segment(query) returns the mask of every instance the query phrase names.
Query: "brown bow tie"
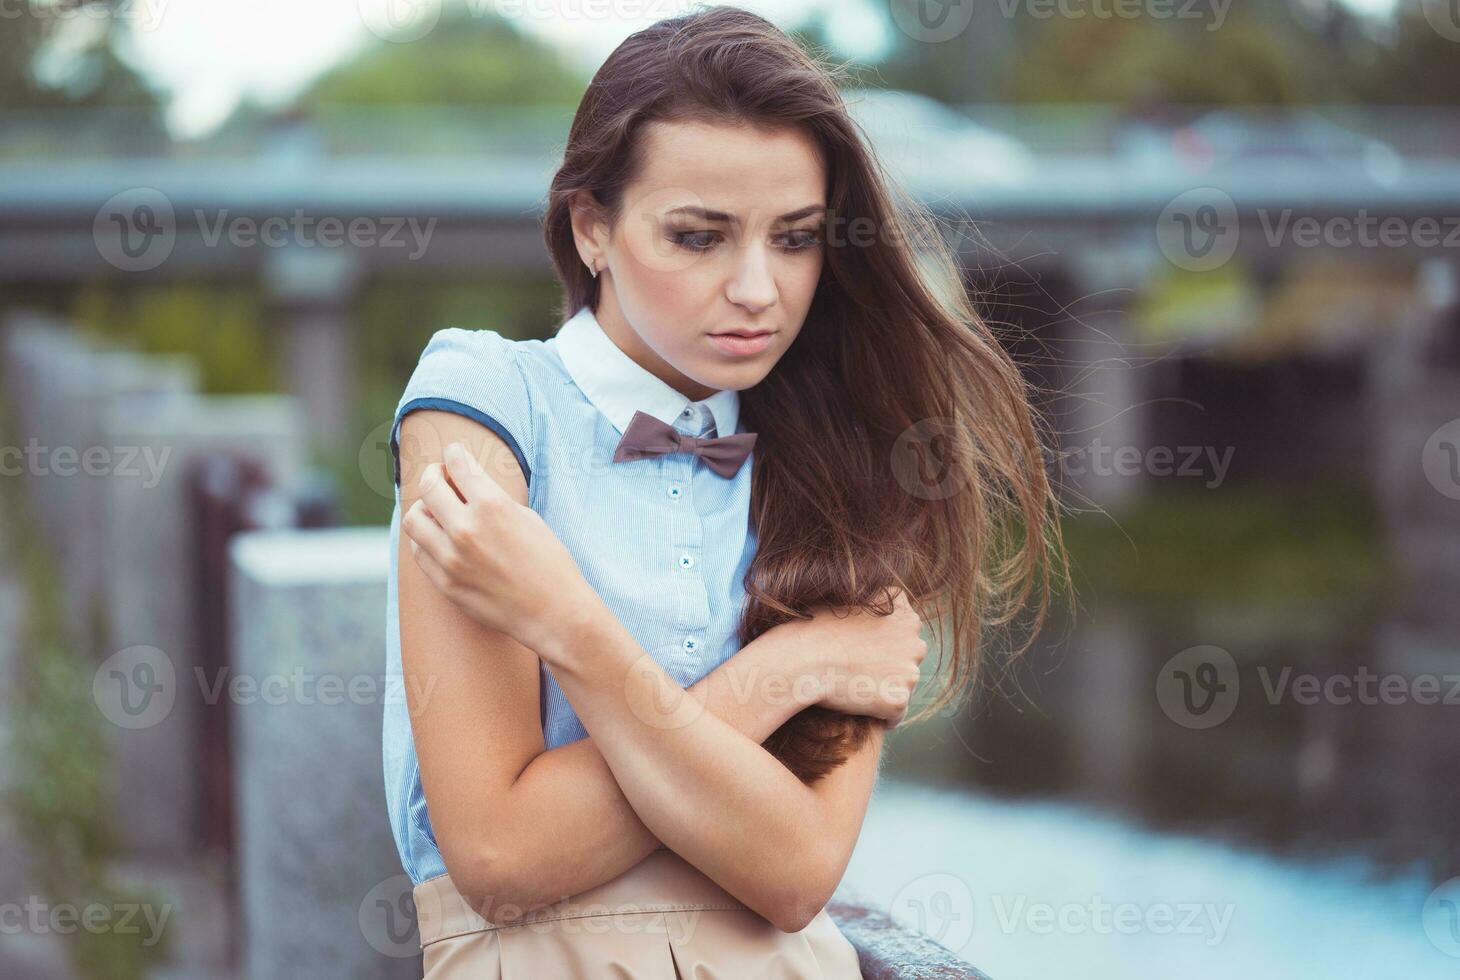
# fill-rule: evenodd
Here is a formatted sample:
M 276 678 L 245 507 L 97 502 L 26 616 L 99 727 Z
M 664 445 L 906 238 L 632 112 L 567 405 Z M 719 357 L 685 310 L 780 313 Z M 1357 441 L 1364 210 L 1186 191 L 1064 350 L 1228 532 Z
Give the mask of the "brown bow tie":
M 727 478 L 734 476 L 751 451 L 756 438 L 756 433 L 741 433 L 710 438 L 685 435 L 661 420 L 642 411 L 636 411 L 618 444 L 613 459 L 615 463 L 680 451 L 689 452 L 699 457 L 716 473 Z

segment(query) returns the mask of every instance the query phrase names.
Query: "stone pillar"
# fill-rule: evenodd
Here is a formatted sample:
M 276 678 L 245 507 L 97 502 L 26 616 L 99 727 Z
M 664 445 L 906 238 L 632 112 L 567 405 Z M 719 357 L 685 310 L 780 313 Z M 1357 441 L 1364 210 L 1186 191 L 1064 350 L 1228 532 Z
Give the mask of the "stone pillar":
M 218 677 L 198 676 L 200 664 L 214 662 L 198 651 L 193 534 L 187 475 L 197 455 L 223 450 L 247 455 L 261 461 L 275 485 L 290 489 L 298 480 L 301 466 L 300 425 L 296 403 L 286 396 L 253 395 L 183 399 L 148 405 L 127 401 L 104 428 L 110 444 L 136 447 L 139 477 L 106 481 L 104 502 L 106 535 L 103 577 L 107 585 L 108 634 L 107 659 L 98 671 L 96 698 L 113 724 L 118 828 L 125 846 L 140 852 L 174 854 L 194 849 L 200 833 L 200 715 Z
M 310 980 L 327 975 L 365 980 L 421 976 L 419 945 L 409 904 L 410 889 L 391 835 L 380 768 L 385 676 L 384 640 L 389 534 L 385 528 L 243 533 L 232 540 L 231 604 L 239 695 L 232 704 L 238 856 L 244 978 L 251 980 Z
M 273 312 L 273 320 L 282 327 L 284 342 L 284 376 L 288 392 L 299 398 L 307 414 L 311 434 L 328 447 L 347 435 L 354 393 L 355 361 L 354 326 L 351 307 L 361 272 L 359 259 L 348 249 L 292 247 L 272 250 L 264 268 L 264 283 Z

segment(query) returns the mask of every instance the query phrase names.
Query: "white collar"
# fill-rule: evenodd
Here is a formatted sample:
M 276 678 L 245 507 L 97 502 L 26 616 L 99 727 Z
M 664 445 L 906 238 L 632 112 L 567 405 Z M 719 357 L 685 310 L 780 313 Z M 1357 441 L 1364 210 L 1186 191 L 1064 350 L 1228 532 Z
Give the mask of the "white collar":
M 622 434 L 636 411 L 642 411 L 672 426 L 685 408 L 694 402 L 640 365 L 622 350 L 604 331 L 590 307 L 585 305 L 562 325 L 551 340 L 570 375 L 589 400 Z M 702 401 L 714 419 L 717 437 L 735 433 L 738 419 L 739 399 L 737 389 L 721 389 Z

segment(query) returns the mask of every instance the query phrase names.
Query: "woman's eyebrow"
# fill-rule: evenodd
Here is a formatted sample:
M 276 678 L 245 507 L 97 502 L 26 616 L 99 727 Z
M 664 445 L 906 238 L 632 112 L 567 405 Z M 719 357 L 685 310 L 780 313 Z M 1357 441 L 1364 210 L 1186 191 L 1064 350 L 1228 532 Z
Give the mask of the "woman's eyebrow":
M 666 215 L 684 215 L 714 222 L 727 222 L 736 226 L 740 223 L 738 217 L 724 212 L 693 206 L 683 206 L 666 211 Z M 791 222 L 828 210 L 827 205 L 811 204 L 778 217 L 777 222 Z

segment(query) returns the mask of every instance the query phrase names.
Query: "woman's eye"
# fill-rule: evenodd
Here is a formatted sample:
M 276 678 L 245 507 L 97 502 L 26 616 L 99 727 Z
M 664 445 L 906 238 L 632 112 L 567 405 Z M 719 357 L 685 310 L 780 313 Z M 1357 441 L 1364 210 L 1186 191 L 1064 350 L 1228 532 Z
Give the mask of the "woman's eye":
M 793 232 L 786 236 L 787 244 L 783 246 L 789 251 L 800 251 L 809 249 L 820 245 L 820 236 L 818 231 L 806 230 L 807 231 Z
M 671 239 L 680 247 L 693 251 L 706 251 L 715 244 L 714 238 L 718 236 L 718 232 L 706 231 L 697 232 L 681 232 L 672 234 Z

